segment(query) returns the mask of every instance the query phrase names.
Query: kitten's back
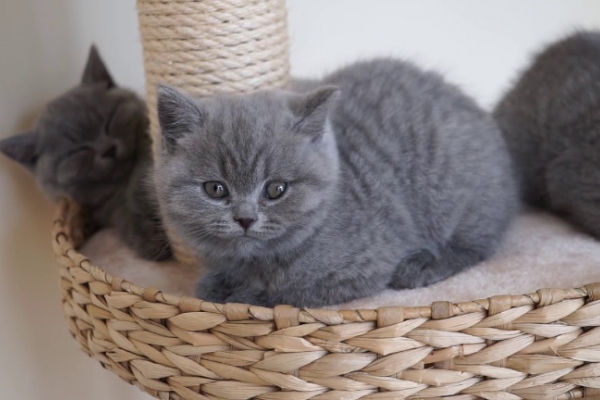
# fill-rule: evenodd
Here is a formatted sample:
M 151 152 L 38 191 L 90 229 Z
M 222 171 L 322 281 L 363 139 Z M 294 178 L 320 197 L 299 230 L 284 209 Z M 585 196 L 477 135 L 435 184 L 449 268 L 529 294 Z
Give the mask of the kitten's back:
M 433 239 L 442 242 L 450 236 L 466 212 L 473 212 L 471 202 L 478 198 L 483 204 L 476 211 L 496 220 L 508 220 L 516 208 L 514 180 L 507 151 L 496 124 L 474 101 L 434 72 L 424 71 L 407 62 L 389 59 L 378 59 L 371 61 L 354 64 L 324 79 L 325 83 L 341 86 L 341 97 L 330 117 L 339 136 L 338 144 L 346 170 L 359 171 L 356 180 L 347 183 L 357 190 L 385 182 L 382 188 L 373 188 L 378 195 L 363 198 L 363 207 L 381 211 L 400 203 L 407 207 L 418 231 L 431 233 Z
M 600 32 L 579 32 L 549 46 L 536 56 L 531 66 L 526 69 L 495 109 L 494 114 L 506 140 L 519 172 L 523 196 L 526 201 L 535 205 L 542 205 L 547 194 L 544 182 L 545 165 L 554 157 L 563 150 L 566 142 L 573 143 L 585 141 L 595 134 L 585 129 L 575 129 L 577 125 L 584 123 L 586 117 L 598 113 L 600 100 Z
M 583 226 L 590 225 L 589 221 L 595 219 L 600 225 L 600 219 L 593 203 L 600 194 L 597 183 L 600 179 L 600 133 L 600 31 L 585 31 L 573 34 L 548 46 L 536 55 L 531 65 L 522 74 L 495 109 L 494 114 L 506 140 L 517 170 L 523 199 L 531 205 L 544 207 L 567 216 L 573 221 Z M 600 230 L 595 228 L 596 233 L 600 234 Z

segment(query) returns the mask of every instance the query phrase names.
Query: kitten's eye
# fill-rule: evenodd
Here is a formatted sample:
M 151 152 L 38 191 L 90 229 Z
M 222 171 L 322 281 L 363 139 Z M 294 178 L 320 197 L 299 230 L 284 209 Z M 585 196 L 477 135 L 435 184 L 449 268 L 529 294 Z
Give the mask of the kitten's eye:
M 287 183 L 274 181 L 267 184 L 265 188 L 265 194 L 267 198 L 272 200 L 280 198 L 285 192 L 287 188 Z
M 207 194 L 212 198 L 221 199 L 225 197 L 229 194 L 227 187 L 223 183 L 216 181 L 209 181 L 204 184 L 204 188 Z

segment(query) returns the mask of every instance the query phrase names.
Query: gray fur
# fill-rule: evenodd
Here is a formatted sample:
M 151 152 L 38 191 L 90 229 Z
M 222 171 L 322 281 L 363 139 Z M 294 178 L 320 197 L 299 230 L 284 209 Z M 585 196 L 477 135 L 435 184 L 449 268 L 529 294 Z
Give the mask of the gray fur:
M 170 248 L 159 217 L 154 191 L 148 185 L 148 175 L 152 169 L 151 144 L 147 133 L 148 125 L 144 102 L 131 91 L 117 87 L 93 45 L 80 84 L 49 103 L 40 117 L 33 131 L 0 141 L 0 151 L 27 168 L 51 197 L 56 198 L 68 195 L 91 211 L 93 222 L 98 226 L 115 226 L 126 242 L 144 258 L 164 260 L 170 257 Z
M 600 32 L 578 32 L 548 46 L 536 56 L 531 66 L 525 70 L 496 108 L 494 115 L 505 137 L 518 174 L 522 198 L 531 206 L 543 207 L 564 216 L 600 239 Z
M 169 88 L 159 88 L 159 113 L 165 145 L 156 177 L 159 203 L 177 231 L 204 259 L 210 271 L 198 284 L 197 297 L 216 302 L 240 302 L 270 306 L 285 303 L 305 308 L 340 303 L 376 293 L 386 288 L 413 288 L 440 281 L 492 255 L 517 208 L 516 189 L 506 148 L 494 121 L 471 100 L 435 73 L 421 71 L 409 63 L 386 58 L 352 65 L 325 78 L 311 92 L 312 82 L 302 81 L 303 94 L 277 91 L 241 96 L 219 96 L 195 101 Z M 202 186 L 207 181 L 225 181 L 231 196 L 221 200 L 209 197 Z M 288 181 L 288 189 L 280 199 L 268 200 L 263 193 L 266 182 Z M 241 218 L 256 220 L 246 232 L 235 220 Z

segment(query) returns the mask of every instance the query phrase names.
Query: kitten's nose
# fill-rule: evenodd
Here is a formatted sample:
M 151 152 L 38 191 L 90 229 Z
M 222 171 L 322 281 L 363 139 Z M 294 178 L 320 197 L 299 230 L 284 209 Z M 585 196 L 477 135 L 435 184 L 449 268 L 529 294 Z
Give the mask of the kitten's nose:
M 255 221 L 255 219 L 249 218 L 238 218 L 234 220 L 245 230 L 248 230 L 250 227 Z

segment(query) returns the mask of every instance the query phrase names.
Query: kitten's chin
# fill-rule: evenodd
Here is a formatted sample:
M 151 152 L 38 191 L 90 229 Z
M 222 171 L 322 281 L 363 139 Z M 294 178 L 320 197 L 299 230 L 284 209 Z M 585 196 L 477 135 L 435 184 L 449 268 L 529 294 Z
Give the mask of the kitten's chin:
M 269 247 L 265 241 L 250 234 L 248 235 L 240 235 L 236 237 L 229 240 L 229 247 L 231 251 L 245 258 L 248 257 L 265 256 L 269 251 Z
M 222 258 L 248 258 L 264 256 L 269 253 L 268 248 L 264 242 L 254 237 L 242 235 L 227 239 L 216 239 L 210 243 L 204 242 L 200 244 L 200 253 L 209 257 L 213 257 L 217 259 Z

